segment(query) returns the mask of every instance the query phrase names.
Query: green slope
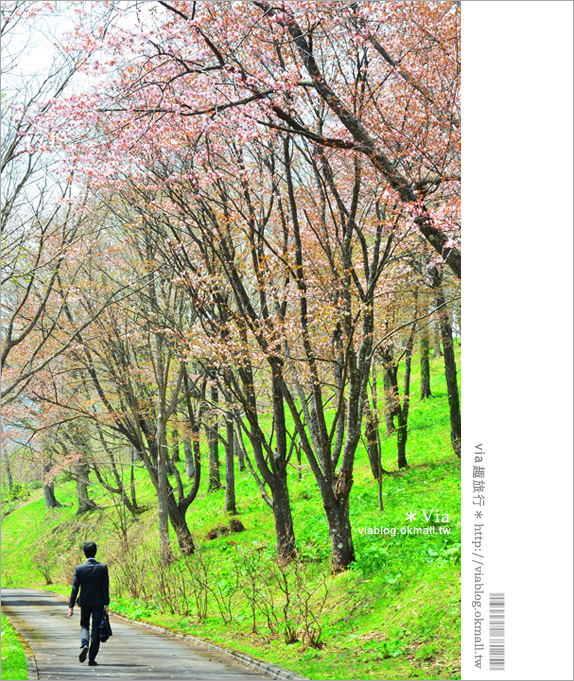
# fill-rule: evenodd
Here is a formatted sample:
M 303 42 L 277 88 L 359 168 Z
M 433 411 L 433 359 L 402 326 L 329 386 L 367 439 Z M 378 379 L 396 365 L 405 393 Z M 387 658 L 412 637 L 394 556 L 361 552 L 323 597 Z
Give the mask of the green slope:
M 111 566 L 113 608 L 119 612 L 227 644 L 316 679 L 460 679 L 460 463 L 450 448 L 448 405 L 440 358 L 432 361 L 432 399 L 418 402 L 418 362 L 414 362 L 408 453 L 410 467 L 402 472 L 396 469 L 396 444 L 393 437 L 383 439 L 383 465 L 391 474 L 384 478 L 384 512 L 378 511 L 377 490 L 362 444 L 358 451 L 354 485 L 351 496 L 351 516 L 357 560 L 345 574 L 330 575 L 328 532 L 315 482 L 308 466 L 303 463 L 300 477 L 294 465 L 290 480 L 295 530 L 302 563 L 285 577 L 307 594 L 308 617 L 317 616 L 321 629 L 318 648 L 300 635 L 305 628 L 302 599 L 291 605 L 285 622 L 278 583 L 269 584 L 278 573 L 273 561 L 275 540 L 273 518 L 248 471 L 236 472 L 239 517 L 248 531 L 204 541 L 206 531 L 229 520 L 224 511 L 224 490 L 208 493 L 205 474 L 198 497 L 187 513 L 188 523 L 202 551 L 200 560 L 180 560 L 163 568 L 157 557 L 157 521 L 151 486 L 140 469 L 137 474 L 139 501 L 150 504 L 149 510 L 128 523 L 127 546 L 121 544 L 121 523 L 112 500 L 94 484 L 91 492 L 101 509 L 75 517 L 74 488 L 71 482 L 58 482 L 55 493 L 65 507 L 46 511 L 40 497 L 5 516 L 2 526 L 2 582 L 4 586 L 46 586 L 46 573 L 54 583 L 46 587 L 67 594 L 73 567 L 82 558 L 78 548 L 85 539 L 99 542 L 99 557 Z M 206 566 L 211 592 L 205 617 L 198 617 L 198 603 L 193 591 L 200 565 Z M 247 566 L 255 567 L 258 607 L 254 628 L 252 604 L 246 594 Z M 434 534 L 401 534 L 401 528 L 434 528 Z M 273 598 L 274 605 L 268 618 L 260 607 Z M 368 528 L 396 529 L 396 533 L 371 533 Z M 290 627 L 300 640 L 286 644 Z M 423 508 L 428 516 L 433 508 L 432 522 L 425 521 Z M 408 513 L 417 515 L 412 523 L 407 520 Z M 448 523 L 439 522 L 447 513 Z

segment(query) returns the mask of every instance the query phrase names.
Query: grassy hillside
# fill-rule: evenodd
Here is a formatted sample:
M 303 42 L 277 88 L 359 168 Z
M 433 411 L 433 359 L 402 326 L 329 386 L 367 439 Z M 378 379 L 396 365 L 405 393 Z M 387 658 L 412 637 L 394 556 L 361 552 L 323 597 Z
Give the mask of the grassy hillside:
M 275 541 L 272 513 L 261 498 L 249 471 L 236 472 L 239 517 L 247 531 L 204 540 L 207 530 L 230 522 L 224 511 L 224 490 L 208 493 L 205 474 L 198 497 L 186 515 L 199 547 L 199 555 L 162 567 L 157 554 L 157 520 L 152 489 L 144 470 L 137 470 L 138 501 L 151 507 L 136 519 L 120 517 L 111 498 L 94 484 L 91 495 L 101 508 L 77 517 L 74 484 L 60 481 L 55 494 L 65 507 L 46 511 L 38 492 L 2 519 L 2 586 L 37 586 L 68 594 L 73 567 L 82 560 L 79 546 L 87 539 L 99 543 L 99 558 L 109 564 L 112 582 L 112 608 L 131 617 L 143 619 L 220 642 L 294 670 L 312 679 L 460 679 L 460 463 L 451 449 L 446 388 L 440 359 L 432 360 L 432 398 L 419 403 L 418 361 L 413 363 L 414 370 L 408 447 L 409 469 L 397 471 L 395 437 L 383 438 L 383 466 L 390 472 L 383 481 L 384 512 L 378 511 L 377 488 L 362 444 L 359 449 L 350 506 L 357 560 L 345 574 L 330 575 L 328 532 L 314 478 L 304 462 L 300 474 L 293 465 L 290 488 L 300 561 L 283 573 L 273 561 Z M 425 528 L 426 534 L 400 534 L 400 528 Z M 417 515 L 412 523 L 405 518 L 409 512 Z

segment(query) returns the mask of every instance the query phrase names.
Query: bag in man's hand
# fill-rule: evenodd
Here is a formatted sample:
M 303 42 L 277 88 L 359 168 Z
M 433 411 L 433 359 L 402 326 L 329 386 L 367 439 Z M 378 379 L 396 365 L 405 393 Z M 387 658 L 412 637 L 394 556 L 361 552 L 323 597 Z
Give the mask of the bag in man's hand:
M 99 638 L 101 642 L 106 642 L 111 635 L 112 637 L 112 631 L 110 623 L 109 618 L 106 612 L 104 610 L 99 626 Z

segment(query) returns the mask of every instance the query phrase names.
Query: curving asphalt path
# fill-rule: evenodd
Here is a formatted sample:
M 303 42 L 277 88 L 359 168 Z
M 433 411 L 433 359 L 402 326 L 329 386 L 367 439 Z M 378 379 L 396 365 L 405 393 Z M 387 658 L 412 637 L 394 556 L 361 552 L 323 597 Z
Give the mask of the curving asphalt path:
M 272 678 L 254 669 L 249 669 L 225 653 L 210 649 L 192 641 L 151 630 L 136 623 L 127 623 L 111 616 L 113 635 L 107 642 L 102 644 L 97 659 L 98 667 L 88 667 L 87 662 L 81 664 L 78 659 L 79 651 L 79 607 L 71 618 L 66 617 L 68 609 L 65 601 L 45 592 L 31 589 L 2 589 L 2 610 L 31 646 L 36 663 L 39 679 L 78 680 L 92 678 L 118 680 L 131 679 L 135 681 L 198 679 L 209 681 L 246 680 L 259 680 Z

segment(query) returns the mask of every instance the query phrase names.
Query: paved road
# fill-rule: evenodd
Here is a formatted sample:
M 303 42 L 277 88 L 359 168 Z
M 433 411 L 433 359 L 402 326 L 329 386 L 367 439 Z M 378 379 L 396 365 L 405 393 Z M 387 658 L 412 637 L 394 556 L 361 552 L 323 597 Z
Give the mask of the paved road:
M 192 642 L 165 634 L 134 624 L 128 624 L 111 616 L 113 635 L 106 643 L 101 644 L 97 667 L 88 667 L 87 662 L 81 664 L 78 659 L 79 651 L 79 607 L 71 618 L 67 617 L 67 605 L 64 600 L 41 591 L 30 589 L 2 589 L 2 609 L 14 625 L 29 642 L 34 654 L 40 679 L 77 680 L 93 678 L 147 681 L 194 679 L 221 681 L 233 679 L 260 680 L 270 678 L 255 670 L 246 667 L 227 655 Z

